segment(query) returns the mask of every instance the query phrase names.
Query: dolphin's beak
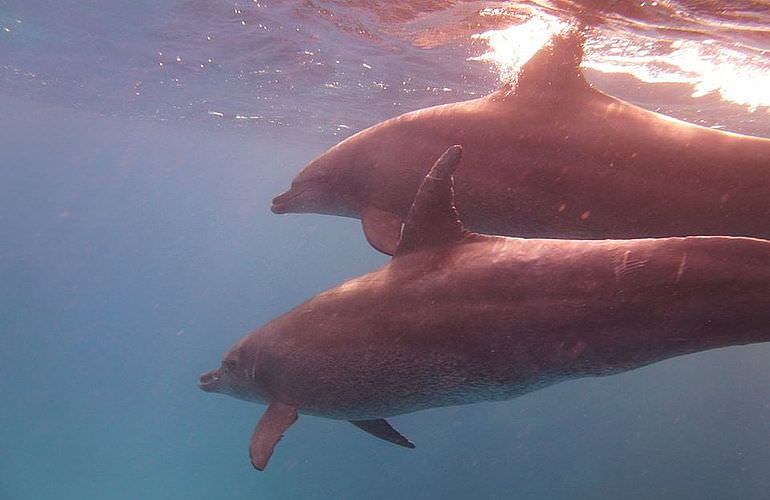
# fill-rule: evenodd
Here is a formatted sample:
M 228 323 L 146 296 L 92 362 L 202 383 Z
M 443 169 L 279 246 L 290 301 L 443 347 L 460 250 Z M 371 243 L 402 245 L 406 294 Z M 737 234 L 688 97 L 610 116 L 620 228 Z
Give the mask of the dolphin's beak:
M 299 189 L 293 187 L 285 192 L 277 196 L 272 200 L 271 211 L 277 214 L 283 214 L 292 212 L 291 202 L 293 201 L 305 192 L 305 190 Z
M 203 374 L 199 377 L 199 387 L 203 390 L 207 392 L 217 392 L 221 385 L 220 381 L 221 377 L 220 369 L 216 369 L 210 371 Z

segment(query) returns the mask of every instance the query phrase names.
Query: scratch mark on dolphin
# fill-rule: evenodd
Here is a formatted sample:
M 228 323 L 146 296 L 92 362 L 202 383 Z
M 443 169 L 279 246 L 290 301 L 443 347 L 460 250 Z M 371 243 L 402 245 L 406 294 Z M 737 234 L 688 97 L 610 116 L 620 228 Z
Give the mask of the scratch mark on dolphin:
M 687 252 L 683 253 L 683 254 L 679 264 L 676 276 L 676 281 L 674 282 L 679 283 L 684 273 L 686 267 L 687 257 Z
M 632 257 L 630 250 L 626 250 L 618 260 L 614 267 L 614 274 L 616 279 L 619 280 L 625 276 L 626 274 L 640 270 L 649 263 L 649 259 L 643 259 Z

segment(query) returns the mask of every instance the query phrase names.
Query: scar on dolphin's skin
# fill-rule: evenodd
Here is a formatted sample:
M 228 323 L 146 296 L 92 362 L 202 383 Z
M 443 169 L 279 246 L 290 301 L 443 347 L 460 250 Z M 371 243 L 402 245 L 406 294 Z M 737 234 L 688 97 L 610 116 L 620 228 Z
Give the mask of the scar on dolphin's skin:
M 523 66 L 516 86 L 508 84 L 486 97 L 421 109 L 386 120 L 347 138 L 307 164 L 293 181 L 289 190 L 272 200 L 275 213 L 318 213 L 360 218 L 367 241 L 377 250 L 392 256 L 410 207 L 429 165 L 451 144 L 462 144 L 466 150 L 463 169 L 458 173 L 457 208 L 467 228 L 475 232 L 523 237 L 575 239 L 634 238 L 703 235 L 770 237 L 770 139 L 739 135 L 683 122 L 641 108 L 598 91 L 587 82 L 580 68 L 585 35 L 575 31 L 555 37 Z
M 200 376 L 199 385 L 206 392 L 219 392 L 268 406 L 252 435 L 249 450 L 253 467 L 264 471 L 275 448 L 300 413 L 347 421 L 378 439 L 409 449 L 415 445 L 385 420 L 393 416 L 438 407 L 510 399 L 566 380 L 622 373 L 669 358 L 722 347 L 770 341 L 770 241 L 741 237 L 682 237 L 612 240 L 525 239 L 478 234 L 465 229 L 454 203 L 454 172 L 465 152 L 458 146 L 451 146 L 424 175 L 409 210 L 391 261 L 381 268 L 319 294 L 241 339 L 226 353 L 220 367 Z
M 677 284 L 682 278 L 686 269 L 687 255 L 686 253 L 683 253 L 677 270 L 676 279 Z

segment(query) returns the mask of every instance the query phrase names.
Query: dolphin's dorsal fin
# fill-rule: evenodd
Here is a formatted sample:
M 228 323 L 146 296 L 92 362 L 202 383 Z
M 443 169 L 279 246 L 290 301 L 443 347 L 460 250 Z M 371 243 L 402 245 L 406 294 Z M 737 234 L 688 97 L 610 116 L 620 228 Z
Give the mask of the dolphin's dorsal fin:
M 415 448 L 415 445 L 407 438 L 401 434 L 384 419 L 374 419 L 370 420 L 351 420 L 350 422 L 357 427 L 376 437 L 403 447 L 411 448 Z
M 504 98 L 511 95 L 559 101 L 571 97 L 570 93 L 580 88 L 591 88 L 585 80 L 580 66 L 583 56 L 583 47 L 585 39 L 583 33 L 576 29 L 572 29 L 567 32 L 556 35 L 522 66 L 515 85 L 507 84 L 500 92 L 500 96 Z
M 452 175 L 461 159 L 462 147 L 456 144 L 447 149 L 435 163 L 423 180 L 408 214 L 394 258 L 424 248 L 452 243 L 459 240 L 468 234 L 459 218 L 454 202 L 453 179 Z
M 259 421 L 252 435 L 250 445 L 250 456 L 252 465 L 258 470 L 263 471 L 266 467 L 276 445 L 283 436 L 284 431 L 293 424 L 298 418 L 296 407 L 273 401 L 269 405 L 266 411 Z

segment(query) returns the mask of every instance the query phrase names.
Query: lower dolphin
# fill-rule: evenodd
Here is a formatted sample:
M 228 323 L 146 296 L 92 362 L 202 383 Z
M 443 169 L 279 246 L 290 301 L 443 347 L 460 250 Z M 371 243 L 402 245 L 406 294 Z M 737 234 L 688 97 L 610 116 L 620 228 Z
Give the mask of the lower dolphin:
M 508 399 L 569 379 L 620 373 L 672 357 L 727 346 L 770 341 L 770 241 L 739 237 L 682 237 L 628 240 L 569 240 L 523 239 L 481 235 L 464 230 L 453 205 L 452 174 L 461 157 L 461 147 L 453 146 L 435 164 L 422 183 L 410 211 L 394 259 L 384 267 L 322 293 L 243 338 L 226 355 L 220 367 L 199 377 L 200 388 L 269 405 L 252 436 L 250 452 L 254 467 L 264 469 L 276 443 L 301 413 L 348 421 L 375 436 L 409 448 L 413 444 L 389 425 L 385 417 L 436 407 Z

